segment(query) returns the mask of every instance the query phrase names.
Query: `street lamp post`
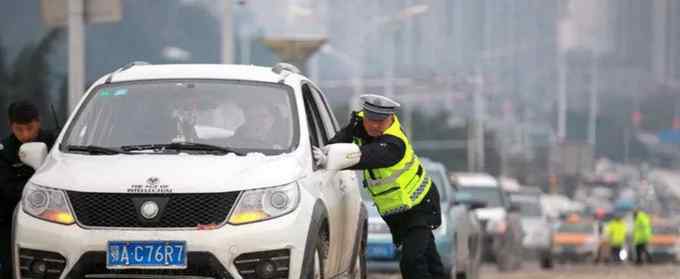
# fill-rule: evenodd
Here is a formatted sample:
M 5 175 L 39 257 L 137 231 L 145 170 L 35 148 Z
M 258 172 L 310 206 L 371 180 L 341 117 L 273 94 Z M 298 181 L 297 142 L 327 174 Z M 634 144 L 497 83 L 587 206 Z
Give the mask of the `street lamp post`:
M 84 26 L 84 5 L 83 0 L 70 0 L 68 3 L 68 62 L 68 107 L 67 111 L 70 112 L 74 110 L 84 89 L 84 70 L 85 66 L 84 57 L 84 45 L 85 41 Z
M 222 14 L 221 23 L 221 61 L 224 64 L 230 64 L 234 63 L 233 58 L 233 15 L 232 10 L 233 6 L 232 1 L 218 1 L 221 9 Z

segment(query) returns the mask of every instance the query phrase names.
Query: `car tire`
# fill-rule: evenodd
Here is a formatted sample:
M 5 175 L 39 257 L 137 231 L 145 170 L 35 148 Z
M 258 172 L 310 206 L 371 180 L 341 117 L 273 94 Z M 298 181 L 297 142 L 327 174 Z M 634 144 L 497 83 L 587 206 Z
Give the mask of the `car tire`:
M 366 235 L 364 235 L 362 239 L 361 243 L 359 246 L 359 250 L 355 260 L 356 260 L 355 266 L 354 269 L 354 274 L 353 278 L 358 279 L 366 279 L 367 277 L 367 273 L 366 248 Z
M 543 256 L 540 261 L 540 265 L 542 269 L 552 269 L 553 267 L 553 261 L 552 257 L 548 256 Z
M 479 277 L 481 265 L 479 260 L 474 260 L 474 259 L 469 263 L 468 267 L 466 279 L 478 279 Z
M 324 273 L 326 264 L 328 257 L 329 242 L 327 234 L 321 231 L 319 238 L 318 237 L 314 246 L 313 261 L 312 268 L 306 271 L 304 278 L 309 279 L 324 279 L 325 275 Z

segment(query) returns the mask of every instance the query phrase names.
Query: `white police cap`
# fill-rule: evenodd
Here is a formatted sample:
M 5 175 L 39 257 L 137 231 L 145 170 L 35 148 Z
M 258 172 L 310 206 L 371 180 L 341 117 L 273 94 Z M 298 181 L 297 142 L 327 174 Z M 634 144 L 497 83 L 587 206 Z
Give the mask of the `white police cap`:
M 380 95 L 370 94 L 360 95 L 361 104 L 366 118 L 373 119 L 383 119 L 396 112 L 400 106 L 399 103 L 389 98 Z

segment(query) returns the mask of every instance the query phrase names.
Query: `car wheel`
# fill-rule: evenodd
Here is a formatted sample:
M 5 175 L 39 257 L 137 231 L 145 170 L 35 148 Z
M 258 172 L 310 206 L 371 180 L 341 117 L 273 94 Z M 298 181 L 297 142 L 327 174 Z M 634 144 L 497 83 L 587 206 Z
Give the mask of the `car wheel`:
M 549 269 L 553 268 L 553 261 L 551 256 L 543 256 L 540 262 L 541 268 L 545 269 Z
M 327 234 L 322 232 L 316 242 L 313 257 L 313 264 L 312 268 L 308 270 L 304 277 L 308 279 L 325 279 L 325 274 L 324 274 L 326 263 L 328 256 L 329 241 L 328 240 Z
M 357 256 L 356 255 L 356 260 L 354 268 L 354 277 L 352 278 L 359 279 L 366 279 L 367 277 L 367 265 L 366 260 L 365 245 L 365 238 L 364 238 L 359 246 L 359 250 Z
M 508 271 L 513 269 L 513 266 L 512 257 L 508 251 L 501 250 L 496 253 L 496 258 L 497 266 L 499 271 Z
M 475 259 L 471 259 L 469 264 L 468 265 L 467 274 L 466 279 L 478 279 L 479 277 L 480 265 L 480 261 Z

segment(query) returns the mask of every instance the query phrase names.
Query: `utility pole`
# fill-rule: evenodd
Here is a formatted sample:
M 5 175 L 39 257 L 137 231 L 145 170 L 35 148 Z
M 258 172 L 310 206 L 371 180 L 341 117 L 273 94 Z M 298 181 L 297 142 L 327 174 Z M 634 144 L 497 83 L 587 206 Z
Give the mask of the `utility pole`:
M 596 144 L 596 138 L 597 120 L 599 107 L 598 106 L 598 102 L 599 68 L 598 70 L 599 63 L 598 56 L 594 50 L 593 52 L 591 66 L 591 70 L 590 77 L 591 75 L 590 90 L 589 114 L 588 129 L 588 142 L 594 149 Z
M 220 0 L 219 2 L 221 6 L 222 13 L 221 24 L 222 38 L 221 61 L 224 64 L 230 64 L 234 63 L 233 54 L 233 4 L 231 0 Z
M 468 171 L 470 172 L 474 172 L 475 170 L 476 163 L 475 152 L 475 139 L 474 141 L 475 121 L 473 120 L 471 121 L 467 121 L 466 123 L 467 145 L 467 159 Z
M 68 5 L 68 73 L 68 111 L 70 112 L 74 110 L 80 98 L 84 91 L 84 70 L 85 66 L 84 59 L 84 46 L 85 42 L 84 25 L 84 0 L 69 0 Z
M 392 30 L 387 30 L 389 31 L 385 33 L 387 37 L 385 48 L 387 48 L 383 51 L 384 59 L 384 93 L 386 97 L 392 98 L 395 96 L 394 83 L 395 54 L 395 42 Z M 405 42 L 408 44 L 411 42 Z
M 475 148 L 475 161 L 476 165 L 475 167 L 476 171 L 484 171 L 485 167 L 485 152 L 484 123 L 485 115 L 484 83 L 480 66 L 478 65 L 475 71 L 475 85 L 476 90 L 473 96 L 474 119 L 475 124 L 474 126 L 475 130 L 474 134 L 475 142 L 474 146 Z
M 563 142 L 566 138 L 566 113 L 567 109 L 566 86 L 566 77 L 567 79 L 566 64 L 564 50 L 558 50 L 558 101 L 558 121 L 557 134 L 558 142 Z
M 653 1 L 654 11 L 654 16 L 653 20 L 654 28 L 653 46 L 652 51 L 655 79 L 661 83 L 666 83 L 668 75 L 669 61 L 667 58 L 668 54 L 667 38 L 668 32 L 668 25 L 667 27 L 669 8 L 669 0 L 658 0 Z

